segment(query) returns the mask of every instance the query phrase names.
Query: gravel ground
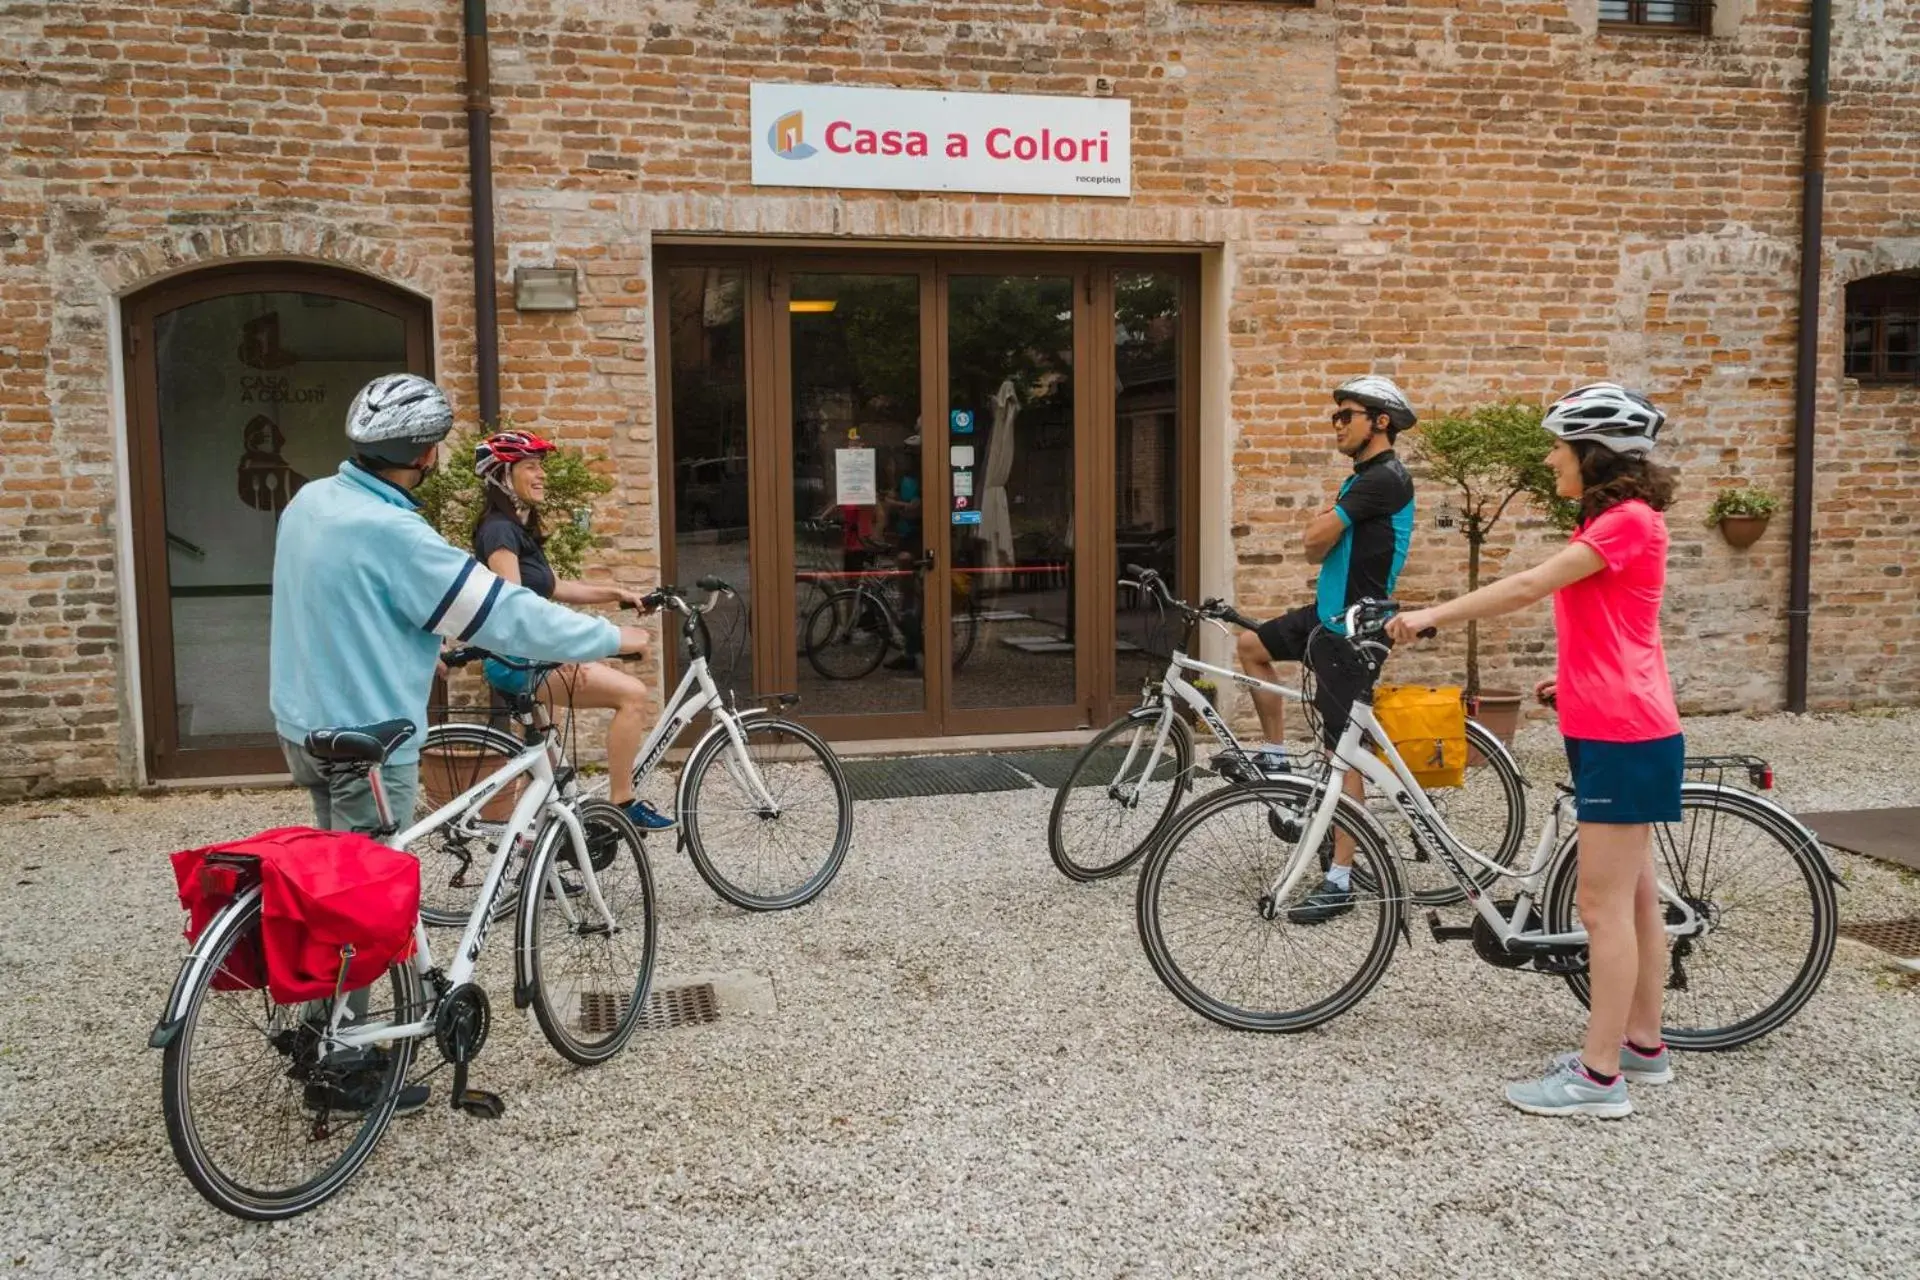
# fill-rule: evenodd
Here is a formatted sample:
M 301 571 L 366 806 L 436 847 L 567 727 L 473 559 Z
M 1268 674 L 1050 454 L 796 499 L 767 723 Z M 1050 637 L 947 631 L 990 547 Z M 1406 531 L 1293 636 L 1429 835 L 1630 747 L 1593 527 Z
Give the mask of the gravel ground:
M 853 854 L 823 901 L 788 916 L 750 918 L 715 902 L 678 855 L 657 854 L 664 913 L 660 979 L 709 969 L 770 975 L 778 1010 L 637 1038 L 613 1064 L 583 1072 L 562 1062 L 524 1019 L 501 1015 L 473 1082 L 506 1094 L 507 1116 L 479 1122 L 438 1107 L 400 1122 L 348 1192 L 302 1219 L 263 1228 L 228 1220 L 201 1201 L 172 1162 L 159 1109 L 159 1056 L 143 1046 L 182 949 L 165 852 L 301 818 L 302 798 L 290 792 L 37 803 L 7 809 L 0 872 L 10 905 L 0 948 L 0 1267 L 46 1276 L 609 1275 L 717 1276 L 1274 1274 L 1527 1276 L 1570 1274 L 1604 1260 L 1609 1274 L 1912 1276 L 1920 1248 L 1920 1094 L 1915 1085 L 1920 991 L 1875 952 L 1843 939 L 1824 989 L 1794 1024 L 1739 1054 L 1683 1057 L 1675 1086 L 1636 1090 L 1637 1116 L 1617 1124 L 1532 1120 L 1505 1107 L 1496 1088 L 1578 1041 L 1582 1012 L 1558 980 L 1482 967 L 1460 943 L 1439 949 L 1418 929 L 1380 987 L 1349 1016 L 1301 1037 L 1236 1036 L 1190 1014 L 1155 982 L 1133 933 L 1131 878 L 1083 887 L 1059 879 L 1044 853 L 1045 792 L 861 805 Z M 1758 749 L 1775 758 L 1787 804 L 1805 809 L 1920 802 L 1920 713 L 1884 717 L 1702 720 L 1689 725 L 1694 749 Z M 1920 913 L 1920 880 L 1839 854 L 1850 885 L 1841 909 L 1856 919 Z M 1554 769 L 1553 739 L 1532 727 L 1522 743 L 1539 779 Z M 499 945 L 482 973 L 500 1011 L 508 984 Z

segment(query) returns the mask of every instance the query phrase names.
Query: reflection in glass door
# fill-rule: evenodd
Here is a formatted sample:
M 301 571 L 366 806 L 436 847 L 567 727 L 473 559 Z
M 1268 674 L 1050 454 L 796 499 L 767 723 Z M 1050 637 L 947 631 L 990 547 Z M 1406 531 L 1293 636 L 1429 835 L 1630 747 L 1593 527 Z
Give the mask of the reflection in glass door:
M 1113 274 L 1114 394 L 1112 423 L 1115 565 L 1123 572 L 1129 564 L 1154 570 L 1178 590 L 1182 568 L 1180 431 L 1185 353 L 1182 337 L 1182 276 L 1168 271 L 1121 269 Z M 1179 627 L 1139 591 L 1121 586 L 1114 601 L 1115 631 L 1114 696 L 1124 699 L 1137 694 L 1144 679 L 1161 677 L 1171 651 L 1181 639 Z
M 1074 597 L 1075 446 L 1074 277 L 1070 275 L 954 275 L 947 282 L 948 369 L 947 514 L 952 533 L 953 627 L 979 633 L 968 661 L 953 670 L 949 703 L 955 708 L 1040 708 L 1072 705 L 1077 697 Z
M 330 477 L 345 456 L 344 409 L 367 380 L 408 367 L 405 328 L 400 316 L 337 297 L 297 292 L 258 292 L 217 296 L 164 312 L 154 319 L 156 401 L 164 511 L 175 724 L 181 749 L 275 746 L 268 694 L 268 620 L 276 525 L 288 502 L 308 481 Z
M 923 480 L 920 275 L 797 273 L 791 279 L 787 306 L 790 338 L 795 591 L 794 630 L 800 703 L 810 714 L 835 716 L 922 712 L 928 707 L 924 618 L 929 567 Z

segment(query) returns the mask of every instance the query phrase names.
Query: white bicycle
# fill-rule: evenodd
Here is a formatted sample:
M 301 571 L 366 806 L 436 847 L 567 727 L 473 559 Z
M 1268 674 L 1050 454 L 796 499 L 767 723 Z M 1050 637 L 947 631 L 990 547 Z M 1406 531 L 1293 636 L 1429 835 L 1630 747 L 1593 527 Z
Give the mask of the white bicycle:
M 1220 600 L 1206 600 L 1197 608 L 1173 597 L 1159 573 L 1130 564 L 1123 584 L 1138 588 L 1184 620 L 1184 634 L 1160 680 L 1143 686 L 1141 704 L 1101 731 L 1083 750 L 1054 799 L 1048 822 L 1048 849 L 1057 868 L 1071 880 L 1092 881 L 1119 875 L 1143 857 L 1172 826 L 1183 798 L 1193 793 L 1207 766 L 1196 765 L 1194 734 L 1178 711 L 1184 706 L 1206 727 L 1220 748 L 1210 768 L 1231 783 L 1248 784 L 1262 780 L 1246 749 L 1219 713 L 1186 677 L 1199 675 L 1303 702 L 1302 692 L 1194 659 L 1186 651 L 1199 624 L 1255 629 L 1259 625 Z M 1433 797 L 1453 826 L 1502 865 L 1511 863 L 1525 835 L 1525 782 L 1509 751 L 1493 732 L 1468 720 L 1469 763 L 1463 784 Z M 1416 903 L 1438 907 L 1462 901 L 1462 891 L 1417 845 L 1400 849 Z M 1321 759 L 1313 776 L 1324 776 L 1327 764 Z M 1476 881 L 1484 885 L 1491 873 L 1476 873 Z
M 1304 1031 L 1352 1008 L 1381 978 L 1405 926 L 1406 892 L 1382 824 L 1340 790 L 1347 771 L 1358 770 L 1387 797 L 1414 842 L 1449 873 L 1475 913 L 1471 926 L 1449 927 L 1431 910 L 1426 919 L 1434 940 L 1469 939 L 1479 957 L 1494 966 L 1560 975 L 1584 1004 L 1591 992 L 1576 898 L 1577 835 L 1570 788 L 1563 786 L 1525 869 L 1513 869 L 1467 844 L 1431 802 L 1372 714 L 1371 691 L 1388 651 L 1381 634 L 1398 605 L 1370 600 L 1347 611 L 1344 636 L 1319 633 L 1347 655 L 1354 691 L 1328 778 L 1312 780 L 1280 778 L 1217 792 L 1186 809 L 1145 861 L 1136 895 L 1139 934 L 1157 976 L 1188 1007 L 1235 1030 Z M 1830 963 L 1837 925 L 1836 877 L 1812 832 L 1762 795 L 1724 782 L 1727 769 L 1745 770 L 1755 787 L 1771 787 L 1771 768 L 1751 756 L 1690 758 L 1689 773 L 1720 776 L 1683 783 L 1680 821 L 1653 825 L 1653 851 L 1671 946 L 1665 1005 L 1667 1043 L 1683 1049 L 1726 1050 L 1765 1035 L 1792 1017 L 1816 991 Z M 1350 904 L 1336 914 L 1304 907 L 1304 897 L 1320 885 L 1337 830 L 1354 846 Z M 1514 897 L 1497 901 L 1481 890 L 1494 877 L 1516 881 Z M 1384 762 L 1361 744 L 1368 737 L 1385 753 Z
M 681 589 L 664 585 L 647 596 L 649 605 L 680 614 L 689 661 L 684 675 L 636 757 L 632 781 L 639 792 L 674 742 L 697 717 L 708 714 L 712 722 L 688 754 L 676 787 L 678 838 L 701 877 L 722 899 L 749 911 L 777 911 L 813 901 L 833 882 L 853 836 L 851 794 L 839 758 L 815 732 L 766 708 L 736 709 L 710 674 L 711 638 L 705 616 L 733 588 L 712 576 L 696 584 L 709 595 L 702 604 L 690 604 Z M 431 925 L 454 925 L 465 919 L 476 887 L 476 855 L 496 838 L 500 816 L 497 804 L 473 807 L 416 850 L 422 860 L 422 914 Z M 429 727 L 423 755 L 423 806 L 430 790 L 452 791 L 525 749 L 522 740 L 487 724 L 446 722 Z M 551 738 L 554 770 L 565 795 L 605 794 L 606 779 L 584 780 L 566 759 L 557 736 Z M 519 695 L 508 704 L 530 733 L 546 733 L 545 708 L 534 695 Z M 461 649 L 445 657 L 455 667 L 489 656 L 478 649 Z M 538 681 L 561 664 L 523 664 Z M 790 694 L 769 699 L 782 709 L 798 700 Z M 495 909 L 510 913 L 515 903 L 509 895 Z
M 195 1187 L 215 1206 L 242 1219 L 275 1220 L 306 1212 L 340 1191 L 369 1158 L 393 1116 L 420 1041 L 430 1041 L 453 1070 L 451 1105 L 470 1114 L 495 1118 L 505 1110 L 499 1097 L 467 1086 L 467 1070 L 488 1038 L 492 1012 L 485 992 L 473 979 L 498 902 L 509 892 L 509 864 L 518 861 L 514 1005 L 532 1008 L 549 1044 L 570 1061 L 587 1066 L 608 1060 L 626 1044 L 645 1008 L 656 944 L 653 880 L 639 833 L 621 810 L 603 801 L 561 796 L 545 736 L 537 736 L 495 771 L 388 842 L 403 849 L 511 789 L 518 790 L 447 966 L 436 962 L 424 919 L 415 919 L 414 952 L 361 992 L 336 991 L 332 999 L 278 1004 L 260 981 L 263 907 L 257 860 L 212 854 L 201 871 L 233 896 L 206 927 L 182 965 L 150 1045 L 163 1050 L 163 1107 L 173 1153 Z M 305 744 L 326 770 L 367 775 L 381 820 L 376 838 L 393 837 L 394 829 L 378 767 L 415 729 L 408 719 L 313 732 Z

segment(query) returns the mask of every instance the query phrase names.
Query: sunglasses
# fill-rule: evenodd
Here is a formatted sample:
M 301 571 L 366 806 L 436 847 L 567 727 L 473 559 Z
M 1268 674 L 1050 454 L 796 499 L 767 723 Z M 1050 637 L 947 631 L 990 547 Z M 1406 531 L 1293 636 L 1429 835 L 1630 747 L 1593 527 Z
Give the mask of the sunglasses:
M 1364 411 L 1349 408 L 1335 411 L 1330 416 L 1331 423 L 1338 427 L 1346 427 L 1356 416 Z

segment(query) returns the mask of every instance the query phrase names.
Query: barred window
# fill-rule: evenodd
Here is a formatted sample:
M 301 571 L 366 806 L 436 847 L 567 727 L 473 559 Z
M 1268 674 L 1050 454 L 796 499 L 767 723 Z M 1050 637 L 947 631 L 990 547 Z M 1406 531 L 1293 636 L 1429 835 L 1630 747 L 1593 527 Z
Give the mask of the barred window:
M 1875 276 L 1848 284 L 1846 294 L 1845 374 L 1863 383 L 1920 383 L 1920 270 Z
M 1599 14 L 1602 25 L 1606 27 L 1645 30 L 1695 32 L 1705 33 L 1711 31 L 1712 0 L 1601 0 Z

